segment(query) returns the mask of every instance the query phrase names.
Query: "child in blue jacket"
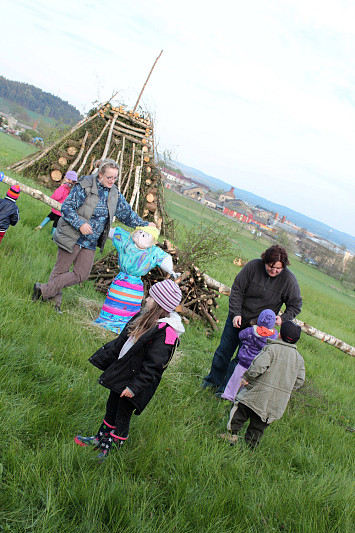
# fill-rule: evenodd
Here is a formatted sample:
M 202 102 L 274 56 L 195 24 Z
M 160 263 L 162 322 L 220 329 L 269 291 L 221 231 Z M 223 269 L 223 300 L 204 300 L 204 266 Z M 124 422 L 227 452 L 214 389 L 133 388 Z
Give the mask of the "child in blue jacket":
M 0 200 L 0 243 L 10 225 L 15 226 L 19 220 L 19 210 L 16 202 L 20 194 L 20 189 L 19 185 L 12 185 L 8 190 L 6 194 L 5 198 Z

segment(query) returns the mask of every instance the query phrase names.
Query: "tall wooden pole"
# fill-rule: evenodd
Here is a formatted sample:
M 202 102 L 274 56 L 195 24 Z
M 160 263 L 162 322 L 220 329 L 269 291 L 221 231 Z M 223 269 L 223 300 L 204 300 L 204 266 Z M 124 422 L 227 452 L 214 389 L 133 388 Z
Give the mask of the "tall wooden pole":
M 141 91 L 139 95 L 133 110 L 133 114 L 135 112 L 138 106 L 140 99 L 147 84 L 154 68 L 158 60 L 161 56 L 163 52 L 163 50 L 162 49 L 159 55 L 156 59 L 145 82 Z

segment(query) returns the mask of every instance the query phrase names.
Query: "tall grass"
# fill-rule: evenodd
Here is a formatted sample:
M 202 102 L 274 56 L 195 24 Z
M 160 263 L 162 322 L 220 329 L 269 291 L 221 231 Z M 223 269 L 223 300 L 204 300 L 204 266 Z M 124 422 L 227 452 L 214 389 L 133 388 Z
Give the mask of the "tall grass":
M 33 283 L 46 281 L 55 261 L 56 248 L 50 238 L 48 226 L 38 233 L 32 230 L 48 212 L 47 206 L 20 194 L 21 222 L 9 231 L 0 246 L 1 349 L 0 400 L 0 530 L 12 532 L 180 532 L 352 532 L 354 528 L 354 434 L 350 431 L 355 425 L 353 404 L 354 360 L 336 349 L 304 335 L 298 346 L 306 361 L 306 386 L 294 395 L 283 418 L 268 428 L 258 449 L 252 453 L 241 444 L 232 448 L 217 437 L 224 431 L 228 416 L 228 406 L 200 387 L 201 378 L 207 373 L 221 332 L 206 337 L 204 324 L 188 324 L 177 358 L 168 369 L 154 398 L 141 416 L 132 418 L 130 438 L 120 452 L 112 453 L 104 465 L 97 465 L 95 452 L 76 446 L 73 441 L 74 434 L 92 434 L 100 424 L 108 392 L 97 384 L 99 372 L 87 362 L 89 356 L 113 335 L 90 325 L 105 297 L 95 291 L 91 282 L 63 290 L 63 316 L 56 315 L 49 304 L 32 303 L 31 298 Z M 354 345 L 354 298 L 334 280 L 306 265 L 293 261 L 292 269 L 299 279 L 304 300 L 302 319 Z M 211 275 L 230 285 L 237 271 L 232 256 L 214 264 Z M 249 258 L 259 256 L 265 245 L 248 238 L 246 233 L 236 232 L 236 244 Z M 181 221 L 185 220 L 185 200 L 171 195 L 168 208 L 177 209 Z M 227 313 L 228 300 L 221 297 L 218 315 L 222 326 Z M 197 209 L 190 212 L 190 221 L 200 220 Z M 6 186 L 0 183 L 0 196 L 5 194 Z M 214 216 L 213 211 L 200 216 Z

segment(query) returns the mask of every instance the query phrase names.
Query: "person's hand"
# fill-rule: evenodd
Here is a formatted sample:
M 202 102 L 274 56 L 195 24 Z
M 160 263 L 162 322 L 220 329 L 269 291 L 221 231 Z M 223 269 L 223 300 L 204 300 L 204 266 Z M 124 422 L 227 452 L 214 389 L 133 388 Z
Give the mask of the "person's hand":
M 81 225 L 79 229 L 83 236 L 84 235 L 88 235 L 93 233 L 92 227 L 87 223 L 85 223 Z
M 153 222 L 149 222 L 148 226 L 151 226 L 156 227 L 156 224 Z
M 133 395 L 131 391 L 126 387 L 121 394 L 120 397 L 124 397 L 133 398 Z
M 280 316 L 276 316 L 275 325 L 277 326 L 281 326 L 282 322 L 282 320 Z
M 248 385 L 248 381 L 246 381 L 246 380 L 242 378 L 241 381 L 241 385 L 244 386 Z
M 240 328 L 241 324 L 242 318 L 241 316 L 235 316 L 233 319 L 233 326 L 236 328 Z

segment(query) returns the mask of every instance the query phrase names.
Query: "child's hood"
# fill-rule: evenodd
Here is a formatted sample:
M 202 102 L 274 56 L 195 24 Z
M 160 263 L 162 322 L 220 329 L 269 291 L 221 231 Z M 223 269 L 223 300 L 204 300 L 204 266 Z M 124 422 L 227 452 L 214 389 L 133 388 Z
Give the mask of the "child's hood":
M 173 328 L 176 333 L 177 337 L 178 336 L 185 332 L 185 329 L 180 316 L 177 312 L 173 311 L 174 312 L 171 312 L 169 316 L 158 320 L 159 323 L 164 323 L 168 324 L 171 328 Z

